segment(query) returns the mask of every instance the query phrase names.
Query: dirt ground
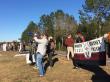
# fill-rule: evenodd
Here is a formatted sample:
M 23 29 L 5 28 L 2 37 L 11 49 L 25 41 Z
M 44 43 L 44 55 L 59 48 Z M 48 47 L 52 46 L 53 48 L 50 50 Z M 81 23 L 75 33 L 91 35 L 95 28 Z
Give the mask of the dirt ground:
M 86 68 L 88 67 L 83 67 L 79 69 L 73 69 L 73 65 L 71 60 L 69 61 L 68 62 L 65 56 L 57 55 L 53 57 L 54 63 L 54 65 L 52 69 L 49 69 L 48 66 L 47 59 L 45 56 L 45 63 L 44 61 L 46 72 L 46 73 L 44 77 L 38 77 L 38 70 L 33 69 L 33 66 L 35 65 L 30 65 L 26 64 L 25 57 L 26 56 L 19 56 L 15 57 L 15 55 L 18 53 L 16 52 L 0 52 L 0 82 L 110 82 L 110 66 L 109 62 L 106 66 L 96 67 L 92 67 Z

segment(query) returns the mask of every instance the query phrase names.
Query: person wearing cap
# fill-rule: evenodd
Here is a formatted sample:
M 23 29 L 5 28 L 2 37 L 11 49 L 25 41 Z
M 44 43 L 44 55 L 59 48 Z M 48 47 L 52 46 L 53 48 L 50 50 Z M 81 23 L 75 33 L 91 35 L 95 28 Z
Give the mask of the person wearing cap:
M 38 66 L 39 73 L 40 75 L 39 74 L 40 77 L 44 76 L 45 72 L 42 59 L 43 59 L 43 57 L 46 53 L 46 48 L 48 43 L 47 36 L 44 34 L 42 34 L 40 38 L 39 38 L 35 36 L 34 37 L 35 42 L 39 43 L 38 44 L 36 54 L 37 55 L 36 58 L 36 66 L 37 64 L 36 68 Z
M 72 57 L 74 57 L 73 47 L 74 43 L 74 41 L 71 34 L 68 34 L 66 40 L 65 39 L 65 44 L 67 47 L 67 58 L 69 61 L 70 58 L 69 57 L 71 52 Z

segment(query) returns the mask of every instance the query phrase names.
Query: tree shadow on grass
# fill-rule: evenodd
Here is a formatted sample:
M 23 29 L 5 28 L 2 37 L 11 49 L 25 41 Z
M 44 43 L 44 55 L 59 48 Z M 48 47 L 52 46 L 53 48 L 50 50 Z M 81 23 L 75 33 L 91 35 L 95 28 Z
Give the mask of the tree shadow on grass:
M 82 68 L 89 71 L 94 73 L 91 78 L 92 82 L 110 82 L 110 75 L 108 74 L 107 73 L 107 72 L 103 70 L 100 66 L 87 65 L 84 65 L 80 67 Z
M 49 62 L 47 58 L 47 63 L 46 61 L 44 68 L 46 73 L 48 66 L 49 68 L 50 63 L 49 65 Z M 52 67 L 54 67 L 55 63 L 58 62 L 58 57 L 57 59 L 56 57 L 52 59 L 53 64 Z

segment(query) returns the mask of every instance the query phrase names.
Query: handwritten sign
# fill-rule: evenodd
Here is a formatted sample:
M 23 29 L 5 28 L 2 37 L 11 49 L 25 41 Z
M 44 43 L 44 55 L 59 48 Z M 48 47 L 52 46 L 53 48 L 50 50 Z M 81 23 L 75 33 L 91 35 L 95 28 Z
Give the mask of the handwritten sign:
M 88 41 L 80 43 L 75 43 L 74 46 L 74 54 L 85 54 L 83 55 L 87 58 L 90 58 L 92 53 L 103 52 L 105 51 L 105 45 L 103 37 L 102 37 Z

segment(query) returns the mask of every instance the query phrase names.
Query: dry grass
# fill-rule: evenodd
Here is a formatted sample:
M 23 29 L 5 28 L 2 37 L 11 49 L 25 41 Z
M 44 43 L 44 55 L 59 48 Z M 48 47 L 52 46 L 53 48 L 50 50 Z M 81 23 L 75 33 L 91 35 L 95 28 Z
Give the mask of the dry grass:
M 97 78 L 93 79 L 92 78 L 95 73 L 95 72 L 88 70 L 80 68 L 82 69 L 73 69 L 72 70 L 73 66 L 71 61 L 67 61 L 67 60 L 64 56 L 60 56 L 56 55 L 54 58 L 54 59 L 58 59 L 58 61 L 56 61 L 53 68 L 51 69 L 49 69 L 47 68 L 45 77 L 41 77 L 43 78 L 37 76 L 38 74 L 38 70 L 36 70 L 32 68 L 34 66 L 27 65 L 25 61 L 25 57 L 24 56 L 14 57 L 15 54 L 17 54 L 17 52 L 0 52 L 1 56 L 0 57 L 0 82 L 108 82 L 106 81 L 107 79 L 98 78 L 97 80 Z M 106 74 L 108 77 L 110 73 L 110 67 L 108 64 L 107 66 L 101 67 L 100 68 L 104 71 L 102 75 L 101 76 Z

